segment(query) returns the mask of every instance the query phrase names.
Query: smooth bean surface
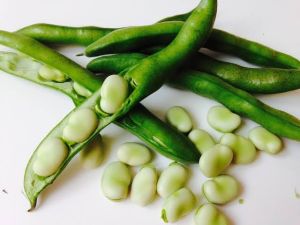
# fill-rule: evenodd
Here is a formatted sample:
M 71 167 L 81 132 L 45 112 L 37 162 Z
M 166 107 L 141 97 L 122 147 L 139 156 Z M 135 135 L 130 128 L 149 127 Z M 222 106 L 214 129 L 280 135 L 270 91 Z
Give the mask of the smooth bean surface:
M 210 108 L 207 115 L 207 120 L 210 125 L 215 129 L 221 132 L 226 133 L 231 132 L 238 128 L 241 123 L 241 119 L 239 115 L 233 113 L 229 110 L 226 108 L 222 106 L 215 106 L 211 108 Z
M 156 195 L 156 188 L 157 184 L 158 176 L 156 169 L 151 166 L 145 166 L 137 173 L 133 179 L 131 187 L 131 192 L 130 197 L 133 202 L 140 205 L 144 206 L 152 202 L 154 199 Z
M 141 144 L 132 142 L 128 142 L 123 144 L 118 148 L 117 154 L 118 158 L 121 162 L 122 162 L 131 166 L 140 166 L 150 162 L 150 161 L 152 157 L 150 150 L 145 146 Z
M 252 162 L 255 160 L 257 152 L 255 147 L 252 142 L 248 139 L 239 135 L 236 135 L 231 133 L 227 133 L 222 136 L 220 142 L 221 144 L 226 145 L 231 148 L 234 154 L 233 162 L 239 164 L 247 164 Z
M 194 129 L 188 134 L 188 138 L 193 142 L 199 151 L 199 152 L 203 154 L 206 151 L 215 145 L 215 141 L 214 140 L 210 134 L 204 130 L 200 129 Z
M 193 193 L 187 188 L 181 188 L 164 200 L 163 208 L 161 214 L 161 218 L 162 218 L 164 222 L 168 223 L 169 222 L 175 222 L 177 221 L 188 214 L 195 208 L 196 200 L 196 199 Z
M 174 107 L 169 108 L 166 114 L 166 119 L 168 123 L 174 127 L 179 131 L 185 133 L 189 132 L 192 128 L 193 126 L 191 117 L 189 113 L 182 107 L 178 106 L 174 106 Z
M 157 185 L 157 191 L 159 195 L 163 198 L 165 198 L 169 196 L 176 191 L 181 188 L 186 184 L 188 177 L 188 173 L 187 169 L 180 164 L 175 162 L 170 164 L 167 168 L 163 170 L 159 178 Z
M 201 205 L 197 210 L 194 216 L 195 225 L 228 225 L 230 224 L 228 220 L 223 213 L 218 210 L 213 204 L 203 204 L 205 205 Z
M 102 85 L 101 89 L 101 93 L 100 106 L 103 111 L 110 114 L 117 112 L 121 107 L 128 95 L 128 84 L 127 80 L 122 77 L 118 75 L 111 75 L 105 79 Z
M 44 177 L 50 176 L 50 175 L 54 174 L 61 165 L 61 164 L 68 154 L 68 148 L 64 142 L 61 139 L 57 138 L 51 138 L 42 143 L 38 148 L 37 153 L 37 155 L 33 163 L 33 171 L 38 175 Z
M 255 146 L 258 149 L 266 152 L 272 154 L 276 154 L 282 150 L 282 146 L 283 146 L 281 139 L 264 128 L 262 127 L 255 127 L 257 128 L 253 128 L 249 133 L 249 138 Z
M 231 149 L 225 145 L 219 144 L 217 144 L 202 154 L 199 161 L 199 166 L 202 173 L 207 177 L 215 177 L 219 175 L 229 166 L 233 158 L 233 153 Z
M 73 112 L 63 130 L 63 139 L 67 142 L 71 144 L 82 142 L 84 141 L 94 132 L 98 125 L 98 119 L 96 113 L 92 110 L 88 108 L 83 108 L 74 112 Z
M 231 201 L 237 197 L 239 193 L 240 189 L 238 181 L 233 177 L 228 175 L 222 175 L 217 177 L 216 177 L 203 183 L 202 190 L 205 197 L 209 202 L 217 204 L 225 204 Z
M 127 197 L 129 190 L 129 186 L 131 182 L 132 177 L 130 169 L 123 163 L 121 162 L 113 162 L 108 165 L 107 166 L 104 171 L 102 176 L 101 183 L 102 191 L 105 197 L 112 200 L 121 200 L 127 198 Z

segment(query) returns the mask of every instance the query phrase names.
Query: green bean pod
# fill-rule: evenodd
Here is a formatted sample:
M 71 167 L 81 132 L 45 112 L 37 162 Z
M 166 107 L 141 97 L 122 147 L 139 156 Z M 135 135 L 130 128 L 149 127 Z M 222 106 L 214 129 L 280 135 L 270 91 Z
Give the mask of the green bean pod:
M 124 105 L 121 110 L 112 117 L 116 117 L 127 112 L 129 107 L 125 106 L 134 104 L 160 88 L 164 83 L 168 76 L 180 66 L 200 48 L 204 44 L 210 33 L 215 19 L 217 8 L 217 0 L 202 0 L 198 6 L 194 10 L 176 37 L 168 46 L 157 53 L 142 60 L 135 66 L 131 68 L 125 73 L 124 78 L 130 82 L 134 89 L 128 99 L 123 103 Z
M 218 29 L 214 29 L 213 33 L 210 38 L 206 45 L 207 48 L 212 50 L 226 53 L 232 55 L 237 56 L 251 63 L 263 66 L 270 67 L 288 68 L 295 69 L 300 69 L 300 61 L 293 57 L 256 42 L 248 40 Z
M 206 48 L 240 57 L 248 62 L 264 66 L 286 68 L 296 69 L 300 68 L 300 61 L 294 57 L 278 51 L 264 45 L 235 35 L 228 32 L 216 29 L 213 29 L 211 34 L 205 46 Z M 23 28 L 17 32 L 46 43 L 61 44 L 72 44 L 89 45 L 105 35 L 117 29 L 96 27 L 72 27 L 47 24 L 35 24 Z M 122 47 L 122 51 L 130 51 L 130 46 L 136 49 L 149 45 L 141 39 L 148 40 L 144 33 L 144 32 L 156 40 L 152 39 L 150 40 L 156 44 L 166 44 L 167 39 L 161 38 L 165 36 L 164 26 L 158 25 L 161 29 L 156 29 L 155 25 L 143 27 L 145 28 L 142 32 L 142 27 L 128 28 L 130 30 L 138 29 L 140 32 L 134 33 L 131 40 L 127 34 L 125 39 L 130 45 L 126 44 L 125 48 L 120 41 L 126 30 L 116 32 L 121 36 L 111 39 L 110 48 L 114 50 L 114 52 L 119 52 L 118 48 L 113 48 L 114 41 L 117 46 Z M 173 34 L 173 38 L 179 29 L 174 26 L 174 30 L 171 32 L 168 22 L 172 21 L 173 24 L 177 23 L 181 27 L 180 22 L 185 21 L 190 13 L 187 13 L 166 18 L 160 21 L 159 22 L 164 24 L 169 35 Z M 103 39 L 107 41 L 107 38 Z M 140 47 L 136 43 L 139 43 Z M 116 35 L 111 35 L 112 37 Z
M 225 62 L 219 61 L 200 53 L 196 56 L 195 56 L 190 64 L 192 68 L 215 75 L 221 78 L 234 86 L 249 92 L 254 93 L 262 93 L 266 94 L 275 93 L 279 93 L 299 89 L 300 87 L 300 70 L 294 69 L 266 68 L 249 68 L 241 66 L 236 64 Z
M 125 116 L 114 122 L 118 125 L 127 130 L 135 135 L 148 144 L 151 148 L 172 159 L 184 163 L 188 163 L 197 162 L 199 158 L 199 155 L 193 144 L 189 141 L 185 135 L 177 132 L 167 124 L 156 118 L 153 114 L 140 104 L 139 104 Z M 73 88 L 72 81 L 61 83 L 46 81 L 40 79 L 37 70 L 39 63 L 26 56 L 20 56 L 16 53 L 4 52 L 0 52 L 0 69 L 16 76 L 59 91 L 70 97 L 77 106 L 81 104 L 85 99 L 76 93 Z M 23 61 L 22 63 L 23 67 L 18 68 L 15 62 L 16 57 L 18 62 Z M 98 82 L 100 87 L 103 80 L 100 76 Z M 9 65 L 3 65 L 5 63 L 12 66 L 11 70 Z M 87 144 L 83 144 L 82 148 L 86 145 Z M 27 63 L 28 67 L 24 67 Z
M 156 45 L 159 43 L 163 44 L 171 42 L 182 27 L 183 23 L 181 22 L 164 22 L 166 23 L 161 23 L 145 26 L 127 27 L 129 28 L 118 29 L 102 37 L 88 46 L 85 51 L 86 56 L 95 56 L 110 53 L 123 52 L 127 52 L 129 48 L 131 50 L 135 50 L 146 47 Z M 138 37 L 138 39 L 132 38 L 134 37 Z
M 278 135 L 291 139 L 300 141 L 300 121 L 296 118 L 289 114 L 271 107 L 263 103 L 248 93 L 242 90 L 236 88 L 218 78 L 205 73 L 189 70 L 191 71 L 185 71 L 180 75 L 174 78 L 171 82 L 202 96 L 214 99 L 239 115 L 247 117 L 261 125 L 271 132 Z
M 137 53 L 121 53 L 123 54 L 107 55 L 101 56 L 94 59 L 90 61 L 87 65 L 87 69 L 95 73 L 118 74 L 119 72 L 136 65 L 138 63 L 147 56 L 145 54 Z
M 279 93 L 299 89 L 300 87 L 300 71 L 295 69 L 265 68 L 249 68 L 240 66 L 236 64 L 220 61 L 200 53 L 198 53 L 190 60 L 186 66 L 187 68 L 191 68 L 212 74 L 219 77 L 232 85 L 236 87 L 252 93 L 260 93 L 264 94 Z M 91 71 L 96 72 L 115 73 L 138 63 L 146 55 L 139 53 L 124 53 L 120 54 L 103 56 L 96 58 L 88 63 L 87 68 Z
M 83 86 L 86 86 L 91 91 L 96 91 L 99 86 L 97 80 L 98 80 L 93 74 L 86 70 L 82 67 L 66 57 L 59 53 L 49 48 L 44 45 L 33 39 L 20 34 L 3 31 L 0 30 L 0 44 L 9 47 L 18 51 L 36 60 L 36 61 L 43 62 L 44 65 L 52 67 L 56 69 L 62 73 L 67 75 L 75 81 Z
M 56 25 L 51 24 L 39 23 L 40 24 L 35 24 L 22 28 L 16 32 L 24 35 L 28 36 L 43 43 L 52 44 L 68 44 L 87 45 L 93 42 L 103 36 L 115 29 L 110 28 L 102 28 L 91 26 L 79 27 L 75 27 Z
M 275 109 L 263 103 L 248 93 L 229 84 L 228 84 L 219 78 L 206 73 L 191 70 L 187 70 L 178 75 L 173 77 L 168 82 L 196 93 L 213 99 L 219 102 L 235 113 L 247 117 L 260 124 L 271 132 L 277 135 L 300 141 L 300 122 L 298 119 L 291 115 L 282 111 Z M 128 61 L 123 60 L 118 63 L 118 61 L 113 59 L 114 56 L 104 56 L 106 64 L 101 63 L 101 56 L 97 60 L 97 67 L 92 63 L 88 66 L 92 71 L 103 72 L 112 72 L 115 63 L 117 63 L 116 69 L 120 69 L 124 66 L 135 66 L 133 65 L 139 61 L 135 58 L 131 58 L 127 54 Z M 110 57 L 114 60 L 109 61 Z M 120 54 L 118 58 L 122 56 Z M 104 65 L 110 65 L 107 67 Z
M 101 38 L 87 47 L 86 52 L 87 56 L 95 56 L 101 54 L 105 54 L 126 52 L 140 50 L 146 47 L 150 47 L 154 42 L 155 45 L 162 45 L 167 44 L 178 31 L 183 24 L 182 22 L 169 21 L 148 26 L 130 27 L 116 30 Z M 221 30 L 213 29 L 213 30 L 205 46 L 205 48 L 237 56 L 249 62 L 260 65 L 271 67 L 290 68 L 295 69 L 300 68 L 300 61 L 293 57 L 270 48 L 261 44 L 242 38 Z M 167 34 L 169 38 L 165 38 Z
M 73 101 L 75 105 L 79 105 L 86 99 L 83 97 L 78 95 L 74 90 L 72 84 L 73 82 L 69 80 L 65 82 L 60 83 L 41 79 L 38 73 L 39 68 L 42 64 L 26 56 L 11 52 L 0 52 L 0 70 L 13 75 L 33 82 L 59 91 L 70 97 Z M 22 62 L 23 67 L 17 65 Z M 97 81 L 99 83 L 101 79 L 104 80 L 102 78 Z
M 65 127 L 70 124 L 69 120 L 71 116 L 83 107 L 91 109 L 96 111 L 99 121 L 98 126 L 89 137 L 85 138 L 84 141 L 75 143 L 67 143 L 69 148 L 69 154 L 54 174 L 48 177 L 41 177 L 35 174 L 32 168 L 36 158 L 37 151 L 34 152 L 26 168 L 24 181 L 25 191 L 30 201 L 32 209 L 35 207 L 37 198 L 41 191 L 54 181 L 74 156 L 81 150 L 84 145 L 88 143 L 104 128 L 111 123 L 123 116 L 133 108 L 137 103 L 150 94 L 160 88 L 170 73 L 192 54 L 194 53 L 195 49 L 199 48 L 207 38 L 215 20 L 217 0 L 202 0 L 193 12 L 173 42 L 167 47 L 158 53 L 144 59 L 134 67 L 123 74 L 124 78 L 128 81 L 133 90 L 117 112 L 111 115 L 103 114 L 98 104 L 101 96 L 101 89 L 99 89 L 90 97 L 63 119 L 48 135 L 42 142 L 54 136 L 57 137 L 62 136 Z M 5 43 L 9 46 L 13 46 L 11 42 L 14 38 L 10 39 L 8 38 Z M 41 51 L 40 46 L 32 46 Z M 95 82 L 93 85 L 99 88 L 99 84 Z M 29 52 L 31 53 L 35 50 L 34 48 Z M 21 45 L 24 42 L 19 40 Z M 43 52 L 38 52 L 39 56 Z M 98 79 L 93 78 L 93 82 Z M 84 81 L 81 85 L 85 86 Z M 201 23 L 201 29 L 198 29 Z M 80 76 L 77 74 L 76 79 Z M 26 41 L 30 41 L 29 37 Z M 85 77 L 80 78 L 85 79 Z
M 212 33 L 205 47 L 209 49 L 217 51 L 226 53 L 232 55 L 237 56 L 251 63 L 263 66 L 295 69 L 300 69 L 300 61 L 297 59 L 291 56 L 273 49 L 269 47 L 259 43 L 243 38 L 237 36 L 228 32 L 216 29 L 213 29 Z M 177 15 L 171 17 L 165 18 L 159 22 L 174 21 L 184 21 L 189 17 L 190 12 L 186 13 Z

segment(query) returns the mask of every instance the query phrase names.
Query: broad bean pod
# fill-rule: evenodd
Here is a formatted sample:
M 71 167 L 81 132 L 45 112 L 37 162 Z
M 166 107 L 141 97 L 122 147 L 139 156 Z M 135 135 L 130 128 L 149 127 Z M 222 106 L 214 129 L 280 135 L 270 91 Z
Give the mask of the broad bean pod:
M 228 32 L 217 29 L 213 29 L 211 34 L 205 46 L 205 48 L 237 56 L 251 63 L 252 63 L 264 66 L 295 69 L 300 68 L 300 61 L 294 57 L 273 49 L 264 45 L 235 35 Z M 117 29 L 96 27 L 71 27 L 47 24 L 36 24 L 22 28 L 17 32 L 22 33 L 45 43 L 62 44 L 72 44 L 89 45 L 108 34 Z M 129 47 L 128 43 L 132 44 L 133 49 L 141 48 L 150 45 L 141 39 L 148 39 L 143 33 L 147 33 L 153 38 L 156 37 L 155 44 L 165 44 L 171 33 L 170 31 L 170 27 L 167 22 L 178 24 L 182 21 L 185 21 L 189 14 L 190 13 L 179 15 L 160 20 L 167 28 L 155 29 L 155 25 L 146 26 L 152 32 L 148 33 L 149 31 L 144 29 L 132 34 L 136 35 L 139 34 L 142 38 L 134 37 L 132 39 L 136 39 L 136 42 L 130 41 L 127 35 L 127 43 L 124 47 L 120 42 L 117 46 L 122 46 L 122 51 L 125 51 L 125 46 L 129 52 L 128 46 Z M 178 30 L 174 25 L 173 38 Z M 168 38 L 160 38 L 166 36 L 163 29 L 169 34 Z M 135 27 L 127 29 L 140 29 Z M 159 27 L 163 27 L 163 26 L 155 24 Z M 139 42 L 139 46 L 135 45 Z M 155 33 L 152 31 L 158 31 Z M 55 37 L 54 39 L 51 35 Z
M 288 91 L 295 90 L 300 88 L 300 70 L 298 69 L 267 68 L 251 68 L 245 67 L 232 63 L 220 61 L 212 58 L 203 54 L 199 53 L 193 59 L 189 64 L 192 68 L 215 75 L 226 81 L 234 86 L 249 92 L 254 93 L 261 93 L 265 94 L 285 92 Z
M 93 42 L 103 36 L 104 36 L 115 29 L 109 28 L 101 28 L 92 26 L 76 27 L 57 25 L 43 23 L 33 24 L 34 25 L 27 26 L 17 31 L 19 33 L 32 38 L 46 44 L 70 44 L 87 45 Z
M 125 116 L 114 122 L 118 125 L 129 131 L 140 138 L 155 150 L 172 159 L 178 161 L 185 163 L 188 162 L 197 162 L 199 155 L 193 144 L 191 144 L 185 136 L 177 132 L 168 125 L 157 118 L 153 114 L 140 104 L 139 104 Z M 36 70 L 33 69 L 38 67 L 29 68 L 27 71 L 13 70 L 8 70 L 6 66 L 3 68 L 0 64 L 0 67 L 9 73 L 34 82 L 38 84 L 52 88 L 61 92 L 69 96 L 78 107 L 85 99 L 77 94 L 72 87 L 72 81 L 61 83 L 46 81 L 40 79 Z M 7 61 L 7 59 L 14 59 L 11 57 L 6 58 L 9 55 L 15 57 L 17 53 L 5 53 L 1 52 L 0 59 L 4 55 L 5 60 L 0 62 L 14 63 L 11 61 Z M 23 56 L 16 56 L 21 58 L 24 60 L 29 61 L 30 64 L 37 63 L 30 58 Z M 41 187 L 36 187 L 35 192 L 41 191 Z M 87 145 L 86 144 L 77 147 L 80 149 Z M 33 200 L 32 204 L 35 204 L 34 196 L 32 196 Z M 101 80 L 99 80 L 99 85 L 101 85 Z M 27 184 L 25 184 L 25 190 L 26 188 Z M 27 172 L 28 175 L 31 172 Z
M 56 136 L 60 136 L 63 128 L 68 122 L 69 117 L 75 112 L 83 107 L 96 109 L 99 119 L 99 123 L 97 128 L 91 136 L 83 142 L 70 146 L 69 156 L 62 162 L 61 166 L 56 173 L 48 177 L 38 177 L 32 170 L 32 165 L 36 156 L 36 150 L 33 154 L 26 168 L 24 184 L 26 193 L 31 203 L 33 209 L 35 206 L 37 197 L 42 190 L 54 181 L 77 152 L 81 150 L 83 144 L 87 143 L 106 126 L 125 115 L 131 109 L 141 100 L 161 87 L 169 75 L 188 58 L 201 46 L 207 38 L 213 25 L 216 13 L 217 0 L 203 0 L 195 9 L 172 43 L 158 53 L 144 59 L 136 66 L 124 72 L 123 76 L 129 83 L 132 89 L 131 93 L 117 112 L 111 115 L 104 115 L 102 111 L 97 106 L 100 97 L 101 89 L 97 91 L 76 109 L 64 118 L 52 132 L 46 138 L 52 135 Z M 7 36 L 4 32 L 4 38 L 0 39 L 0 43 L 5 44 L 11 47 L 15 47 L 12 43 L 15 37 L 11 34 Z M 80 82 L 79 76 L 77 73 L 74 80 L 83 86 L 89 82 L 96 80 L 94 77 L 90 79 L 85 77 L 84 82 Z M 19 38 L 16 38 L 24 48 L 23 42 L 19 40 L 24 36 L 15 34 Z M 38 50 L 42 51 L 41 44 L 35 46 Z M 38 59 L 41 58 L 42 53 L 38 52 Z M 59 68 L 66 69 L 62 62 L 59 63 L 63 65 Z M 95 82 L 93 88 L 99 86 Z M 73 71 L 67 71 L 68 76 Z M 26 38 L 28 41 L 33 42 L 30 38 Z M 28 52 L 32 53 L 34 48 Z M 50 60 L 51 64 L 54 62 Z
M 149 145 L 152 149 L 169 158 L 184 163 L 196 163 L 200 156 L 197 152 L 197 150 L 192 143 L 188 140 L 186 136 L 178 132 L 169 125 L 160 120 L 155 116 L 141 104 L 138 104 L 137 106 L 123 117 L 113 122 L 114 123 L 130 132 Z M 40 67 L 40 63 L 26 56 L 15 53 L 7 52 L 0 52 L 0 69 L 8 73 L 16 76 L 50 88 L 61 92 L 70 97 L 76 106 L 79 106 L 86 98 L 77 94 L 77 93 L 74 89 L 73 81 L 69 80 L 65 82 L 61 83 L 42 80 L 39 78 L 38 69 Z M 100 88 L 103 81 L 103 77 L 99 77 L 97 81 Z M 17 66 L 21 61 L 22 67 Z
M 231 63 L 220 61 L 200 53 L 197 53 L 186 65 L 187 68 L 191 68 L 205 72 L 219 77 L 225 81 L 236 87 L 252 93 L 264 93 L 262 94 L 279 93 L 299 89 L 300 87 L 300 70 L 296 69 L 268 68 L 250 68 Z M 87 66 L 88 69 L 97 73 L 100 67 L 104 71 L 100 72 L 107 72 L 111 73 L 115 71 L 119 71 L 124 68 L 129 67 L 140 61 L 140 60 L 147 55 L 140 53 L 125 53 L 99 57 L 91 61 Z M 112 62 L 117 61 L 118 63 Z
M 237 88 L 225 82 L 219 78 L 206 73 L 193 70 L 183 70 L 181 73 L 168 80 L 170 84 L 189 90 L 195 93 L 215 100 L 222 104 L 235 113 L 249 118 L 262 126 L 271 132 L 277 135 L 291 139 L 300 141 L 300 120 L 293 116 L 285 112 L 273 108 L 265 104 L 247 92 Z M 128 66 L 132 66 L 139 61 L 137 58 L 131 58 L 126 54 L 127 61 L 123 60 L 114 67 L 114 65 L 119 61 L 114 59 L 114 55 L 110 56 L 105 56 L 105 60 L 107 67 L 103 65 L 100 66 L 102 57 L 97 58 L 97 66 L 93 67 L 92 71 L 105 72 L 103 73 L 109 72 Z M 90 70 L 92 65 L 87 65 Z M 109 62 L 109 58 L 113 59 Z M 117 57 L 120 58 L 121 54 Z
M 39 62 L 43 62 L 43 65 L 52 67 L 71 78 L 74 82 L 75 81 L 81 85 L 86 87 L 92 92 L 97 90 L 99 86 L 98 84 L 98 80 L 93 74 L 82 67 L 68 58 L 33 39 L 23 35 L 0 30 L 0 44 L 18 51 L 30 57 Z
M 300 61 L 292 56 L 286 54 L 273 49 L 267 46 L 254 41 L 249 40 L 235 35 L 225 31 L 214 29 L 212 33 L 210 38 L 206 44 L 206 48 L 216 51 L 222 52 L 236 56 L 237 56 L 251 63 L 264 66 L 271 67 L 287 68 L 296 69 L 300 68 Z M 175 21 L 184 21 L 189 17 L 190 12 L 173 16 L 161 20 L 158 22 Z

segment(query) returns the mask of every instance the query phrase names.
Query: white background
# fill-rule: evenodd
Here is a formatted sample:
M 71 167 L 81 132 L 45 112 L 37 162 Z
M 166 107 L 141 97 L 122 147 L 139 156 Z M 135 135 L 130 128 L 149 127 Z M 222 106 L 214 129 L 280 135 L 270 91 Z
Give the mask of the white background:
M 104 198 L 100 190 L 100 179 L 103 167 L 93 170 L 82 170 L 77 159 L 72 162 L 57 181 L 41 195 L 37 209 L 30 213 L 26 212 L 29 206 L 22 191 L 23 173 L 28 159 L 39 142 L 47 133 L 73 106 L 70 100 L 61 94 L 0 72 L 0 100 L 1 104 L 0 117 L 0 224 L 11 225 L 64 225 L 103 224 L 107 225 L 120 224 L 143 224 L 148 225 L 163 224 L 160 218 L 161 200 L 157 198 L 155 202 L 147 207 L 138 207 L 128 200 L 121 203 L 112 202 Z M 284 140 L 285 146 L 284 151 L 275 157 L 261 153 L 255 162 L 246 166 L 232 166 L 227 173 L 235 175 L 242 185 L 242 193 L 236 200 L 222 208 L 234 224 L 245 225 L 300 225 L 300 200 L 295 197 L 295 188 L 300 192 L 300 143 Z M 108 1 L 94 0 L 75 1 L 1 0 L 0 15 L 0 29 L 13 31 L 29 24 L 42 22 L 69 25 L 93 25 L 109 27 L 150 24 L 164 17 L 188 11 L 197 4 L 197 0 L 112 0 Z M 220 0 L 218 14 L 215 27 L 261 42 L 300 58 L 300 2 L 296 0 Z M 171 105 L 180 105 L 186 107 L 193 115 L 196 127 L 207 129 L 217 139 L 221 134 L 210 129 L 205 119 L 208 108 L 218 103 L 184 91 L 183 92 L 165 87 L 145 100 L 144 104 L 160 117 Z M 287 93 L 258 97 L 265 102 L 300 117 L 300 90 Z M 122 142 L 135 140 L 137 138 L 111 124 L 103 133 L 108 144 L 109 158 L 105 162 L 116 160 L 115 149 Z M 204 179 L 195 165 L 191 174 L 191 181 L 189 185 L 198 196 Z M 62 52 L 83 64 L 87 61 L 83 58 L 74 57 L 75 53 L 81 52 L 81 48 L 63 48 Z M 170 161 L 158 155 L 154 162 L 160 170 Z M 246 135 L 249 129 L 256 125 L 245 119 L 245 123 L 238 133 Z M 176 224 L 192 224 L 192 217 L 189 216 Z M 238 204 L 238 198 L 244 199 L 244 204 Z M 2 193 L 3 188 L 8 194 Z

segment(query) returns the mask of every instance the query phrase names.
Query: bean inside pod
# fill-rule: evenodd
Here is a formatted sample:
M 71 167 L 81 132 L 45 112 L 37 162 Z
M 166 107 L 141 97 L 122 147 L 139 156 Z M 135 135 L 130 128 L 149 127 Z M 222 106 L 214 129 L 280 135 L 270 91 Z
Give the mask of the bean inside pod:
M 34 159 L 33 170 L 37 175 L 45 177 L 49 176 L 55 173 L 68 154 L 68 148 L 66 144 L 59 138 L 51 138 L 42 143 L 38 148 L 36 158 Z
M 104 81 L 101 88 L 101 92 L 100 107 L 103 111 L 107 113 L 112 114 L 118 111 L 121 107 L 128 95 L 129 89 L 127 80 L 122 77 L 118 75 L 109 75 Z
M 94 132 L 98 125 L 98 119 L 96 113 L 92 110 L 88 108 L 81 108 L 81 109 L 74 111 L 70 116 L 66 125 L 63 130 L 63 139 L 70 144 L 78 143 L 84 141 Z

